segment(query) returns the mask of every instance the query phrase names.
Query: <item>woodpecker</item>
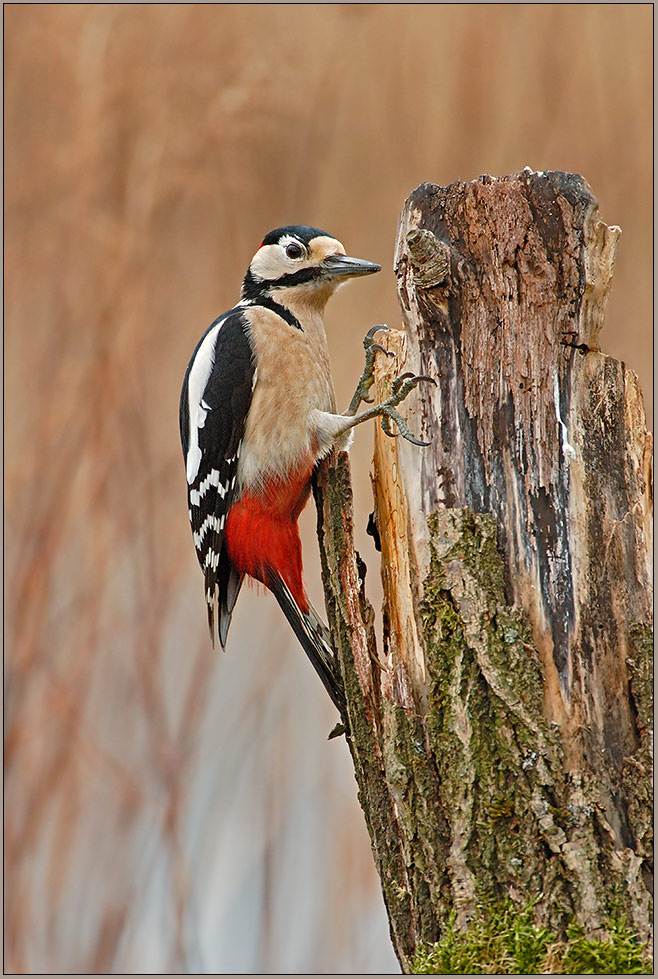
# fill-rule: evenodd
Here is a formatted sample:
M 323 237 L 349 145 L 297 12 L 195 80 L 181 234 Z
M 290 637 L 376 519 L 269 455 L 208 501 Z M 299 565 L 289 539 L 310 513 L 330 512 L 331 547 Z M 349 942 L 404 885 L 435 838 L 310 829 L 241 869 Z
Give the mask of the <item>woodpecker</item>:
M 344 694 L 326 626 L 310 604 L 303 584 L 301 546 L 297 521 L 309 497 L 314 467 L 336 445 L 347 448 L 355 425 L 379 415 L 386 433 L 392 420 L 404 436 L 418 445 L 428 444 L 414 438 L 395 409 L 417 383 L 431 378 L 406 374 L 395 380 L 392 397 L 357 414 L 361 401 L 368 401 L 375 351 L 385 349 L 374 341 L 377 326 L 365 337 L 366 365 L 347 413 L 337 414 L 323 315 L 328 298 L 348 279 L 379 272 L 381 265 L 347 256 L 342 243 L 322 230 L 305 226 L 286 226 L 266 234 L 244 277 L 239 303 L 212 323 L 198 342 L 185 373 L 180 402 L 180 430 L 187 481 L 189 513 L 195 548 L 204 576 L 209 630 L 214 645 L 215 630 L 224 649 L 231 618 L 245 576 L 262 583 L 273 593 L 337 708 L 343 712 Z

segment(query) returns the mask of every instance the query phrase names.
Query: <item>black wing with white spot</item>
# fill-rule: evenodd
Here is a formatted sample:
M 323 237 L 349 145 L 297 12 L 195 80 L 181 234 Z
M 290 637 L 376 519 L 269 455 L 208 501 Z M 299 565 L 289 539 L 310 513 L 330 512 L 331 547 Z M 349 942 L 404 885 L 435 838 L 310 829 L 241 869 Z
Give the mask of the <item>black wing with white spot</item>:
M 205 590 L 210 631 L 214 642 L 214 615 L 216 594 L 219 589 L 220 609 L 220 640 L 224 643 L 232 609 L 242 580 L 231 565 L 223 545 L 225 520 L 235 492 L 238 461 L 247 415 L 250 407 L 255 373 L 252 349 L 247 335 L 248 324 L 240 308 L 235 308 L 222 316 L 211 325 L 199 342 L 186 371 L 180 402 L 180 429 L 188 486 L 189 513 L 196 551 L 205 579 Z

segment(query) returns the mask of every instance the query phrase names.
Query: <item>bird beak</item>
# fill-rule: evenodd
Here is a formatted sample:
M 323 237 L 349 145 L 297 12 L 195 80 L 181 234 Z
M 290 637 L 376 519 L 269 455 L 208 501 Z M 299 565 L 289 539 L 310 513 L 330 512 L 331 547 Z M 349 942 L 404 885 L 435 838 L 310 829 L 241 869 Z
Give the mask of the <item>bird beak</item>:
M 382 266 L 368 261 L 350 257 L 340 254 L 336 254 L 327 257 L 321 264 L 323 271 L 330 276 L 352 277 L 372 274 L 380 271 Z

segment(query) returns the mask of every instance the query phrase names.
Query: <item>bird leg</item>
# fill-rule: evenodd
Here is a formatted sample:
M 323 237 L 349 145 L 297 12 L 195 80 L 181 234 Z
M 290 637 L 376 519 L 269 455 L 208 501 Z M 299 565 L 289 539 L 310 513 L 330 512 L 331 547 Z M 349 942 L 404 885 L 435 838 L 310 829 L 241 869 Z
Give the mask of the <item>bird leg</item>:
M 374 364 L 376 352 L 380 351 L 389 356 L 396 356 L 391 352 L 387 351 L 382 345 L 374 341 L 374 336 L 378 331 L 389 331 L 388 325 L 382 324 L 370 328 L 363 341 L 363 345 L 366 352 L 365 365 L 353 397 L 345 414 L 347 416 L 355 416 L 361 402 L 372 403 L 372 399 L 367 396 L 374 382 Z
M 426 446 L 431 443 L 422 441 L 412 435 L 403 419 L 395 409 L 422 380 L 435 384 L 434 379 L 426 375 L 415 375 L 410 372 L 402 374 L 393 381 L 391 395 L 381 403 L 356 414 L 361 401 L 372 404 L 372 400 L 367 396 L 374 381 L 374 365 L 375 355 L 378 350 L 390 356 L 395 356 L 373 340 L 377 331 L 389 329 L 384 325 L 377 325 L 370 330 L 363 341 L 366 352 L 366 363 L 350 405 L 343 417 L 350 418 L 350 422 L 340 429 L 342 433 L 363 422 L 375 417 L 381 417 L 382 430 L 390 437 L 395 437 L 399 434 L 412 443 L 421 446 Z M 395 422 L 399 432 L 392 432 L 390 425 L 391 421 Z

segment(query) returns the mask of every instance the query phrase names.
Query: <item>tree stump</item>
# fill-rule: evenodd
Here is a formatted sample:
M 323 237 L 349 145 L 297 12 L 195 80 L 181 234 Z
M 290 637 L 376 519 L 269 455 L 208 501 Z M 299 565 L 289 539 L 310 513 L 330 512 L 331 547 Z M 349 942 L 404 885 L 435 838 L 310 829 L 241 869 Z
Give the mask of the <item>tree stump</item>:
M 463 929 L 481 904 L 509 898 L 520 906 L 534 899 L 536 920 L 559 933 L 576 920 L 590 936 L 600 934 L 608 914 L 623 914 L 644 940 L 649 935 L 652 876 L 651 751 L 651 621 L 652 447 L 636 376 L 598 348 L 619 231 L 601 222 L 597 202 L 581 176 L 525 171 L 505 178 L 420 186 L 405 203 L 400 222 L 395 265 L 406 332 L 376 337 L 398 355 L 394 363 L 379 354 L 376 387 L 380 399 L 403 369 L 433 376 L 438 387 L 420 386 L 401 407 L 413 431 L 432 443 L 422 449 L 376 430 L 373 482 L 374 520 L 382 551 L 384 649 L 377 657 L 372 611 L 364 594 L 365 565 L 354 551 L 349 466 L 345 453 L 330 458 L 318 471 L 316 497 L 327 611 L 347 694 L 348 740 L 389 917 L 393 944 L 405 972 L 419 947 L 438 940 L 452 911 Z

